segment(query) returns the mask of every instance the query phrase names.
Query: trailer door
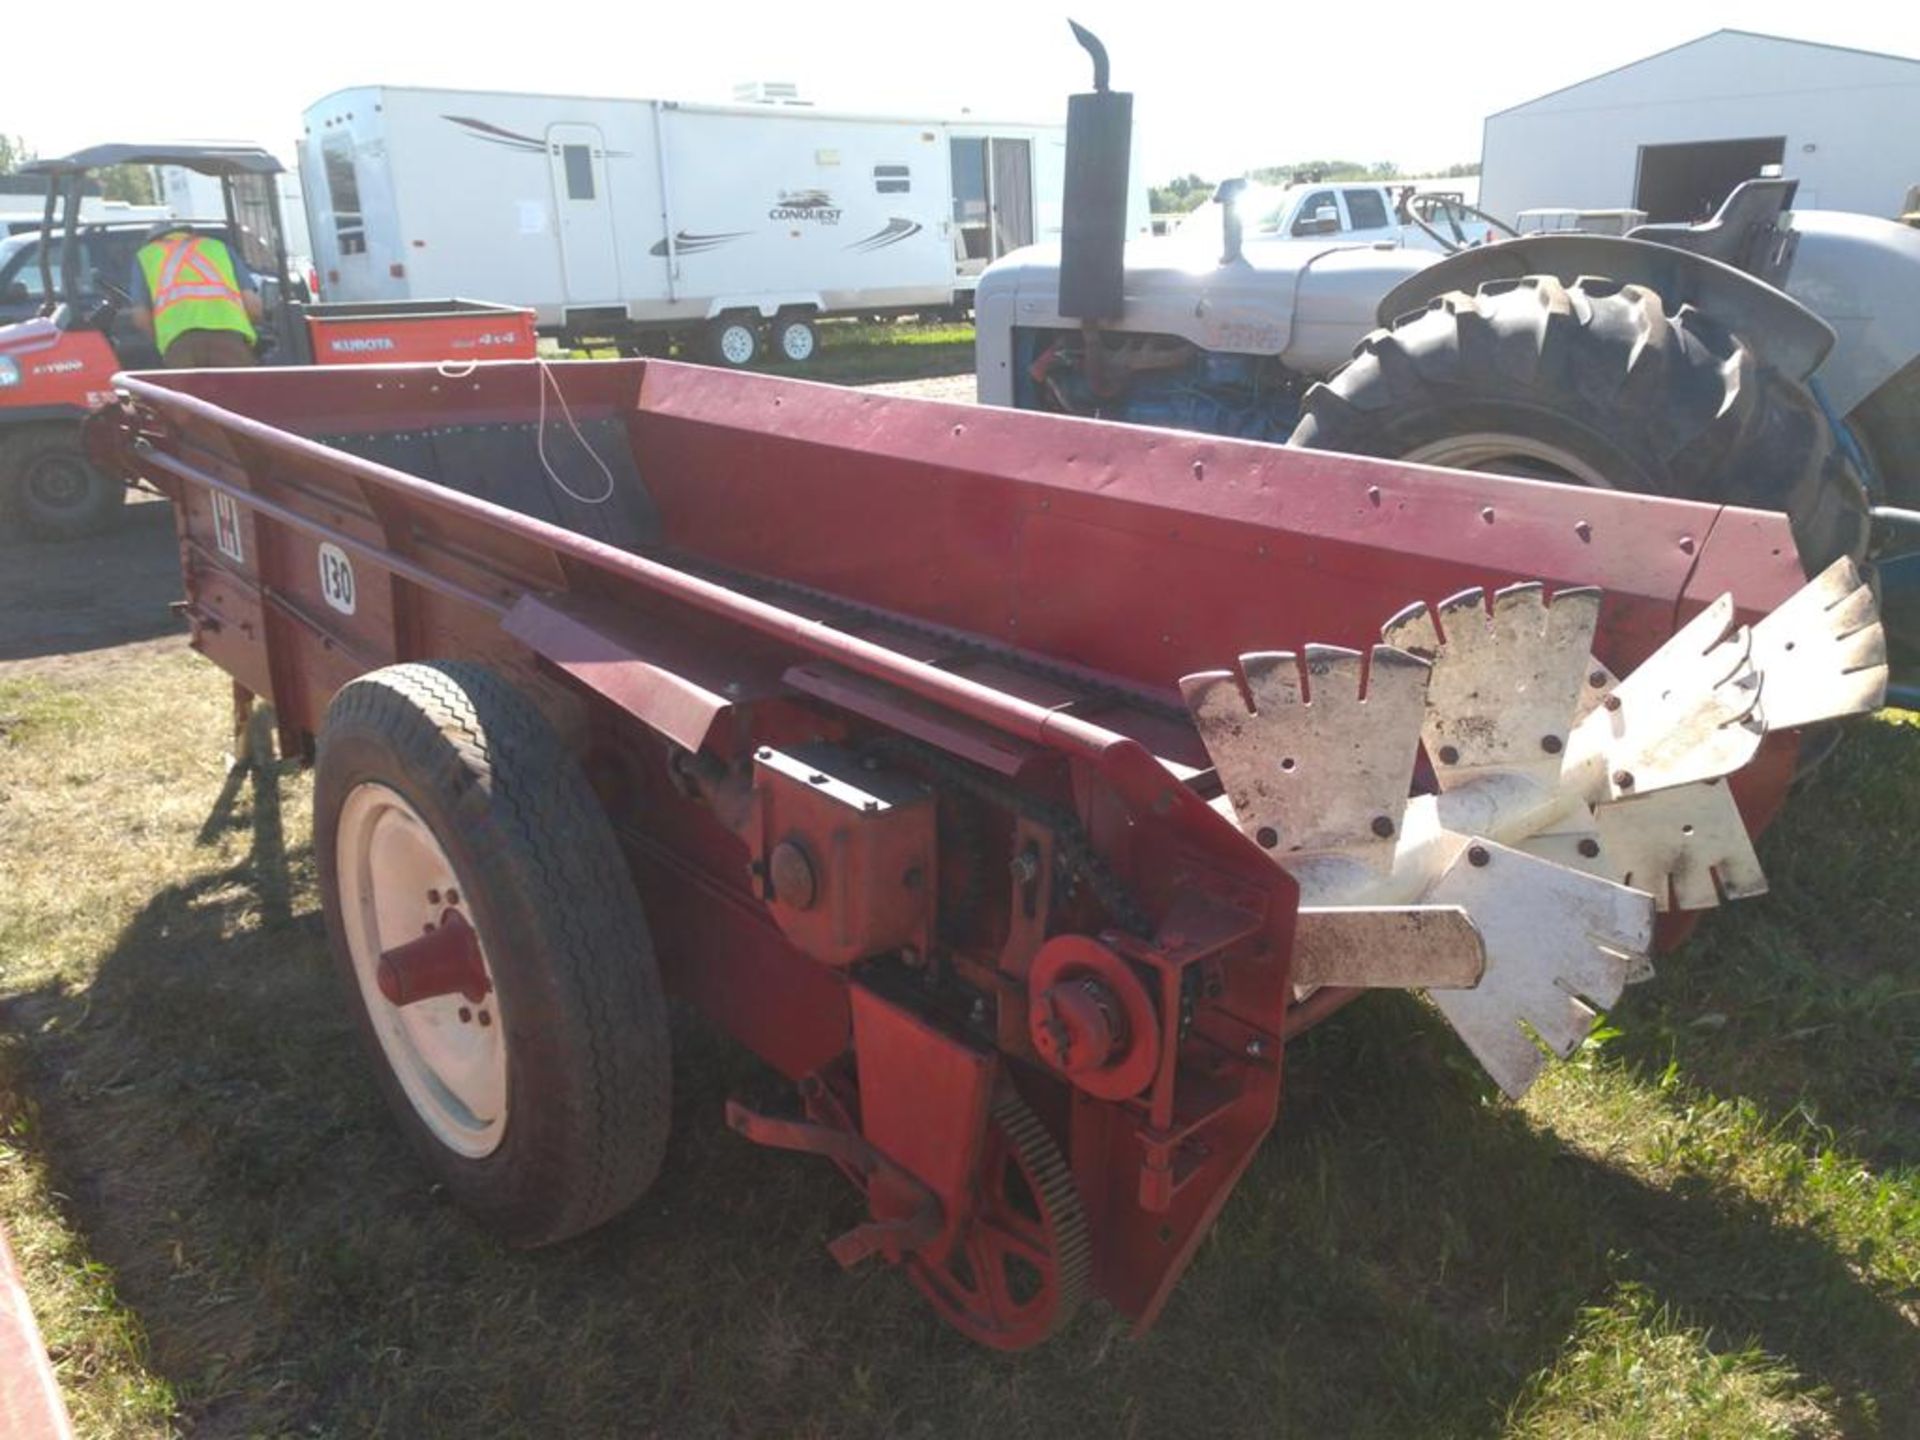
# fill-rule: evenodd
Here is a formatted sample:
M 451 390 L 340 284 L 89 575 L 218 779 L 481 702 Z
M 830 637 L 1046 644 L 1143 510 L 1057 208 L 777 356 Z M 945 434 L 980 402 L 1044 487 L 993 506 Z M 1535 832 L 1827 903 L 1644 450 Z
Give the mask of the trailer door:
M 954 247 L 957 273 L 964 276 L 978 275 L 995 258 L 1034 241 L 1034 205 L 1030 141 L 1003 137 L 963 137 L 950 140 Z
M 598 127 L 571 123 L 550 125 L 546 131 L 567 302 L 571 305 L 601 305 L 619 303 L 622 297 L 618 251 L 608 184 L 605 147 Z
M 996 137 L 991 142 L 992 173 L 992 204 L 995 258 L 1034 242 L 1031 147 L 1027 140 Z

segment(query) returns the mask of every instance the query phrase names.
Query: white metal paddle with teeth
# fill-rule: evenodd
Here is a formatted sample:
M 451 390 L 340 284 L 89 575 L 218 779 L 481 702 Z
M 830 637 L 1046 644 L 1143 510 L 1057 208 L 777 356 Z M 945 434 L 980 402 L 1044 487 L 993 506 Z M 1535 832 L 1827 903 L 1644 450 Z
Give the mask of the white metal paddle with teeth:
M 1884 701 L 1887 654 L 1871 588 L 1855 562 L 1838 561 L 1754 627 L 1738 626 L 1731 595 L 1709 604 L 1632 673 L 1618 679 L 1589 653 L 1602 599 L 1597 591 L 1521 584 L 1410 607 L 1391 619 L 1370 654 L 1324 646 L 1242 655 L 1238 669 L 1187 676 L 1181 690 L 1225 791 L 1215 803 L 1300 883 L 1301 919 L 1296 994 L 1324 985 L 1424 988 L 1503 1089 L 1519 1096 L 1543 1064 L 1537 1040 L 1565 1056 L 1627 984 L 1649 977 L 1655 911 L 1699 909 L 1765 892 L 1766 880 L 1725 778 L 1750 762 L 1768 733 L 1871 711 Z M 1423 744 L 1438 792 L 1408 797 Z

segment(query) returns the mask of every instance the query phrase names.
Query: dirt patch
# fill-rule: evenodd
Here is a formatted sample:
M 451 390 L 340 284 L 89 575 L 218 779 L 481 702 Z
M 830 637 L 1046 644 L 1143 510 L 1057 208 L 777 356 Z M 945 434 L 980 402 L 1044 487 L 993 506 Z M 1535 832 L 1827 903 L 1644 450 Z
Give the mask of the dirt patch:
M 170 505 L 157 497 L 134 497 L 105 533 L 68 543 L 38 543 L 12 534 L 0 540 L 0 675 L 65 668 L 87 653 L 114 646 L 176 646 L 184 643 L 185 625 L 168 607 L 182 592 Z

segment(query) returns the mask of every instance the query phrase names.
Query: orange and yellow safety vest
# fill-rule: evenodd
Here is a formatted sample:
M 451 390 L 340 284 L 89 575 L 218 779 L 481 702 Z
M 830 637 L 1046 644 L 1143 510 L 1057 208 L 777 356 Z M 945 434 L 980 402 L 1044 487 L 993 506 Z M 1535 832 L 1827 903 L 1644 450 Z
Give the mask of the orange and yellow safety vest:
M 238 332 L 251 343 L 257 335 L 246 311 L 228 246 L 214 238 L 176 232 L 145 244 L 137 256 L 150 291 L 156 343 L 163 356 L 176 337 L 189 330 Z

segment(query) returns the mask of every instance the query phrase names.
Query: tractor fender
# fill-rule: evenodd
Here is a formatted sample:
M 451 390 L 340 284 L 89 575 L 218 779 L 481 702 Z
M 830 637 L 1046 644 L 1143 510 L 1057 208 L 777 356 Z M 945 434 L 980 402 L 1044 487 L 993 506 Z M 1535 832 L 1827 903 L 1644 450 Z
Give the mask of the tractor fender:
M 1380 293 L 1405 277 L 1419 278 L 1432 263 L 1432 252 L 1388 244 L 1326 248 L 1303 261 L 1294 278 L 1291 322 L 1287 345 L 1280 359 L 1294 373 L 1320 378 L 1335 372 L 1351 358 L 1355 348 L 1375 326 L 1374 316 Z
M 1838 332 L 1838 344 L 1819 377 L 1826 400 L 1836 414 L 1846 415 L 1920 355 L 1920 305 L 1911 298 L 1920 295 L 1920 230 L 1876 217 L 1842 212 L 1800 210 L 1786 217 L 1795 242 L 1785 286 L 1789 295 L 1826 320 Z
M 1422 308 L 1441 295 L 1455 291 L 1475 292 L 1483 284 L 1541 274 L 1553 276 L 1568 286 L 1587 276 L 1643 286 L 1658 294 L 1670 313 L 1689 304 L 1735 333 L 1766 362 L 1799 381 L 1809 379 L 1835 345 L 1836 332 L 1826 321 L 1789 295 L 1733 267 L 1693 253 L 1649 241 L 1598 235 L 1569 234 L 1524 237 L 1461 251 L 1413 275 L 1387 293 L 1375 313 L 1382 326 Z

